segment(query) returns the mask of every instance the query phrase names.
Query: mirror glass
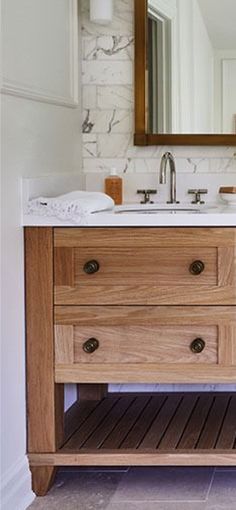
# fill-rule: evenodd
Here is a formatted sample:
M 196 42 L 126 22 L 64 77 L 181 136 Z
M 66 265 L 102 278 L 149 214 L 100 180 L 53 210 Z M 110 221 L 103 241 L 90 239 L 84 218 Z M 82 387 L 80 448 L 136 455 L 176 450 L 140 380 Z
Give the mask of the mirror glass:
M 148 132 L 162 134 L 236 134 L 236 0 L 148 0 L 148 46 L 147 50 L 148 62 Z

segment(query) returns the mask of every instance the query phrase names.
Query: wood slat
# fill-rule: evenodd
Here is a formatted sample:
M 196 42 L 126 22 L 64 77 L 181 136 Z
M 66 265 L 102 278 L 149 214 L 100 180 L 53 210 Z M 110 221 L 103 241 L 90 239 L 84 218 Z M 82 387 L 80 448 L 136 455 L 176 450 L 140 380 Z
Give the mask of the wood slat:
M 168 397 L 162 408 L 160 412 L 152 424 L 149 430 L 145 436 L 139 447 L 141 449 L 150 448 L 155 449 L 158 445 L 162 438 L 177 409 L 182 397 L 179 395 L 174 395 Z
M 163 395 L 159 396 L 153 396 L 142 414 L 137 421 L 134 426 L 129 432 L 125 439 L 122 443 L 122 449 L 131 448 L 137 448 L 140 444 L 145 436 L 151 425 L 165 401 L 167 397 Z
M 197 401 L 197 396 L 189 395 L 185 396 L 181 402 L 178 408 L 175 416 L 173 421 L 172 421 L 167 429 L 163 438 L 158 446 L 158 449 L 163 450 L 169 449 L 176 448 L 182 434 L 187 424 L 193 410 Z
M 198 401 L 190 420 L 187 426 L 184 431 L 183 435 L 179 442 L 178 447 L 180 449 L 194 449 L 196 446 L 203 427 L 207 418 L 207 416 L 213 403 L 213 397 L 208 394 L 200 396 Z
M 75 448 L 79 449 L 89 437 L 99 426 L 109 412 L 118 402 L 117 398 L 106 398 L 108 399 L 103 399 L 88 418 L 67 443 L 66 442 L 65 448 L 70 450 Z
M 64 424 L 65 432 L 65 440 L 67 441 L 75 432 L 85 421 L 92 412 L 97 406 L 99 402 L 90 400 L 92 401 L 81 402 L 77 401 L 66 411 L 65 416 L 65 426 Z
M 236 395 L 232 393 L 190 393 L 130 394 L 112 394 L 101 401 L 83 401 L 75 404 L 67 411 L 66 415 L 69 419 L 70 427 L 65 427 L 67 434 L 74 433 L 57 452 L 52 453 L 30 454 L 32 466 L 63 465 L 149 465 L 201 465 L 201 461 L 205 465 L 236 465 L 235 439 L 236 435 Z
M 148 395 L 143 397 L 136 397 L 132 404 L 122 418 L 117 424 L 116 426 L 105 440 L 101 446 L 105 449 L 106 448 L 119 448 L 121 444 L 122 444 L 129 434 L 130 430 L 133 437 L 133 427 L 140 416 L 142 416 L 147 404 L 148 404 L 151 399 L 152 398 Z
M 157 395 L 147 393 L 143 394 L 113 394 L 99 402 L 84 401 L 80 405 L 80 416 L 73 405 L 77 419 L 77 430 L 67 443 L 56 452 L 52 453 L 30 454 L 31 466 L 64 465 L 200 465 L 236 465 L 235 431 L 236 425 L 236 395 L 232 393 L 211 393 L 164 393 Z
M 221 432 L 219 436 L 219 438 L 217 442 L 216 449 L 226 449 L 235 448 L 236 432 L 236 395 L 232 395 L 230 401 L 226 416 L 225 417 Z
M 197 448 L 204 449 L 209 449 L 214 448 L 224 417 L 229 401 L 229 397 L 219 395 L 215 397 L 214 402 L 208 417 L 207 421 L 199 439 L 197 446 Z
M 107 415 L 106 417 L 94 431 L 90 436 L 84 443 L 82 446 L 84 448 L 98 448 L 102 445 L 104 441 L 109 435 L 117 424 L 119 425 L 120 418 L 121 419 L 129 407 L 132 406 L 134 399 L 133 397 L 128 397 L 124 399 L 118 399 L 116 404 Z

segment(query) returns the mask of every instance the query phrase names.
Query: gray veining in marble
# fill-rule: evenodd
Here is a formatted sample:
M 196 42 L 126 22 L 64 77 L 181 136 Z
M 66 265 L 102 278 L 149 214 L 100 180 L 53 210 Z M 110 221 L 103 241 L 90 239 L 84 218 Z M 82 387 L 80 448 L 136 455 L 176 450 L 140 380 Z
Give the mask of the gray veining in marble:
M 114 109 L 101 110 L 91 109 L 85 109 L 83 113 L 83 124 L 82 129 L 83 133 L 112 134 L 119 133 L 123 135 L 126 134 L 130 136 L 130 130 L 133 123 L 133 113 L 126 110 Z M 110 136 L 110 140 L 112 143 L 113 138 Z
M 110 35 L 109 36 L 89 37 L 83 37 L 83 59 L 88 61 L 93 60 L 106 60 L 111 58 L 117 60 L 133 60 L 134 50 L 134 38 L 132 37 Z

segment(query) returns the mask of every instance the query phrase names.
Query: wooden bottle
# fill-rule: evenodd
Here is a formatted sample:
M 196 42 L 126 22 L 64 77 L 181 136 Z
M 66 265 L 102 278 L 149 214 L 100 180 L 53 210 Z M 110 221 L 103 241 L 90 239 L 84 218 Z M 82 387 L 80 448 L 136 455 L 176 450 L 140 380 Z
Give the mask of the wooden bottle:
M 105 193 L 111 197 L 114 201 L 116 206 L 117 205 L 121 205 L 123 200 L 123 182 L 122 178 L 118 176 L 115 168 L 112 168 L 110 174 L 106 179 L 105 177 Z

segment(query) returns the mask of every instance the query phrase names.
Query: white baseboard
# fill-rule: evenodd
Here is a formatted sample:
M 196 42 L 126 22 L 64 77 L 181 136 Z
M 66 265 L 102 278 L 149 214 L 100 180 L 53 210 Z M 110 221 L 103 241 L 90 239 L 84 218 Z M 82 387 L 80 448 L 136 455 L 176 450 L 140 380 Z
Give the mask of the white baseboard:
M 31 477 L 27 457 L 25 456 L 18 461 L 2 476 L 1 481 L 1 510 L 26 510 L 29 505 L 31 504 L 35 497 L 35 495 L 31 489 Z

